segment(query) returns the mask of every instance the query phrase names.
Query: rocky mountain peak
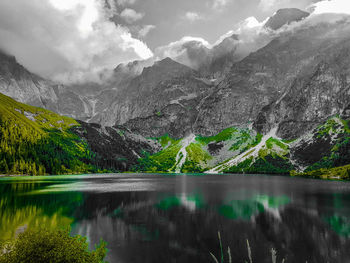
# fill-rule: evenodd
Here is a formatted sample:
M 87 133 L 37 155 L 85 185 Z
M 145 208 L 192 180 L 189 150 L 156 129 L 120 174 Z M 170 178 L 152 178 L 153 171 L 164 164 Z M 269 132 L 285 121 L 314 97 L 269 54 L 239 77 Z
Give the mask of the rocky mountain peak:
M 17 63 L 16 58 L 13 56 L 6 54 L 6 52 L 5 52 L 0 49 L 0 60 L 3 61 L 11 61 L 13 63 Z
M 166 58 L 155 63 L 155 66 L 158 67 L 169 69 L 176 68 L 183 67 L 185 66 L 175 61 L 169 57 L 166 57 Z
M 143 72 L 142 72 L 141 76 L 146 77 L 153 77 L 151 78 L 158 76 L 162 78 L 160 79 L 168 78 L 172 78 L 172 76 L 180 76 L 188 74 L 193 72 L 194 71 L 190 68 L 171 59 L 171 58 L 168 57 L 164 59 L 155 63 L 153 66 L 144 68 Z
M 310 15 L 309 13 L 296 8 L 286 8 L 284 9 L 280 9 L 266 22 L 265 27 L 274 30 L 276 30 L 280 28 L 285 25 L 289 24 L 293 22 L 299 21 L 309 16 Z

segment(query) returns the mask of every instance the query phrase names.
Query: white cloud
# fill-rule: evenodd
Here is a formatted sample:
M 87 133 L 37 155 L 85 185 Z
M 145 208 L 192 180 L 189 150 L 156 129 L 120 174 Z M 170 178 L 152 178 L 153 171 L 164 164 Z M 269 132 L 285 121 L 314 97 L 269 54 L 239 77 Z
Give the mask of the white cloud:
M 263 27 L 267 20 L 260 22 L 254 17 L 248 17 L 248 18 L 237 24 L 234 29 L 220 37 L 218 41 L 214 45 L 214 46 L 219 44 L 225 39 L 235 34 L 238 36 L 238 39 L 234 41 L 231 41 L 234 46 L 235 44 L 234 50 L 235 48 L 235 55 L 237 59 L 242 59 L 246 56 L 264 46 L 270 41 L 271 41 L 273 36 Z M 225 46 L 226 49 L 231 50 L 232 47 Z
M 214 0 L 213 3 L 213 8 L 216 9 L 220 9 L 227 5 L 231 0 Z
M 272 9 L 276 4 L 276 2 L 281 1 L 279 0 L 260 0 L 259 7 L 265 11 Z
M 111 13 L 111 16 L 115 15 L 116 13 L 117 15 L 117 6 L 115 0 L 106 0 L 107 6 L 109 9 Z
M 32 71 L 45 77 L 64 82 L 83 80 L 97 80 L 100 71 L 113 68 L 120 63 L 138 59 L 147 59 L 153 55 L 150 49 L 141 41 L 132 37 L 128 29 L 121 26 L 117 26 L 109 20 L 110 15 L 99 0 L 12 0 L 10 1 L 0 1 L 0 48 L 16 56 L 21 63 Z
M 123 19 L 124 18 L 127 23 L 133 23 L 143 18 L 144 16 L 144 14 L 136 12 L 134 9 L 127 8 L 123 10 L 120 15 Z
M 150 31 L 151 31 L 157 27 L 153 25 L 146 25 L 144 26 L 139 30 L 138 35 L 143 38 L 144 37 L 148 35 Z
M 171 43 L 165 46 L 159 47 L 155 50 L 155 60 L 165 59 L 163 58 L 169 57 L 178 62 L 188 66 L 192 68 L 197 69 L 198 67 L 207 57 L 210 46 L 208 42 L 202 38 L 186 36 L 179 40 Z
M 285 8 L 299 8 L 304 9 L 304 7 L 308 5 L 312 2 L 318 1 L 316 0 L 269 0 L 260 0 L 259 4 L 259 8 L 264 12 L 267 12 L 271 13 L 271 11 L 277 11 L 278 9 Z
M 350 14 L 350 1 L 348 0 L 332 0 L 330 1 L 323 1 L 316 3 L 312 6 L 314 10 L 313 13 L 314 14 L 323 14 L 327 13 L 342 14 Z
M 117 3 L 122 6 L 131 5 L 135 4 L 136 2 L 136 0 L 117 0 Z
M 191 22 L 194 22 L 198 20 L 201 20 L 202 18 L 198 13 L 194 12 L 188 12 L 185 14 L 185 18 Z

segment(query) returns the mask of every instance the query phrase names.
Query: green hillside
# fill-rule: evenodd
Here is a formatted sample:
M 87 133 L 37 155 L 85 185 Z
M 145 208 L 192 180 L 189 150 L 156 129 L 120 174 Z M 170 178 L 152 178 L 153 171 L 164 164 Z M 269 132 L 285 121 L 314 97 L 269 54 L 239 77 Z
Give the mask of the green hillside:
M 196 136 L 191 134 L 181 139 L 172 139 L 168 135 L 150 140 L 136 136 L 128 131 L 115 127 L 102 127 L 96 124 L 79 123 L 71 118 L 61 116 L 47 110 L 22 104 L 0 93 L 0 174 L 22 175 L 67 174 L 92 173 L 104 171 L 167 172 L 198 173 L 264 173 L 287 174 L 325 178 L 347 178 L 350 159 L 350 134 L 349 121 L 343 120 L 338 116 L 334 116 L 308 134 L 293 141 L 285 141 L 279 138 L 276 134 L 277 129 L 271 130 L 268 134 L 262 135 L 249 128 L 230 127 L 211 137 Z M 158 145 L 162 148 L 155 151 L 154 145 Z M 332 169 L 343 166 L 346 168 Z
M 89 149 L 88 145 L 70 130 L 73 127 L 79 125 L 76 121 L 70 118 L 61 116 L 50 111 L 16 102 L 16 101 L 0 93 L 0 174 L 26 174 L 30 175 L 45 174 L 64 174 L 75 173 L 98 172 L 97 168 L 90 164 L 93 157 L 93 153 Z
M 338 116 L 334 116 L 304 136 L 289 141 L 283 140 L 276 135 L 277 129 L 272 130 L 264 136 L 248 128 L 229 127 L 213 137 L 206 137 L 190 135 L 185 138 L 176 140 L 166 135 L 160 138 L 152 138 L 162 144 L 162 150 L 154 155 L 149 155 L 144 158 L 139 159 L 139 164 L 134 167 L 134 171 L 143 172 L 169 172 L 196 173 L 206 172 L 211 173 L 255 173 L 278 174 L 287 174 L 326 178 L 347 178 L 348 170 L 340 167 L 350 164 L 350 134 L 349 121 L 343 120 Z

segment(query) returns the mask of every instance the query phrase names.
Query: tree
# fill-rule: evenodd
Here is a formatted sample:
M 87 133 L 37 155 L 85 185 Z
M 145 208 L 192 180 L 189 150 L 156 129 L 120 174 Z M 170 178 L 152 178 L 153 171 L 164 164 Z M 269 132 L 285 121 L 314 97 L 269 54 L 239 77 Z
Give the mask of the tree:
M 105 242 L 101 240 L 100 244 L 95 247 L 95 250 L 90 251 L 85 237 L 79 236 L 70 237 L 70 230 L 59 230 L 39 229 L 37 230 L 28 230 L 18 235 L 17 238 L 7 243 L 0 246 L 0 263 L 15 263 L 19 262 L 24 263 L 42 263 L 46 262 L 61 263 L 102 263 L 107 251 Z

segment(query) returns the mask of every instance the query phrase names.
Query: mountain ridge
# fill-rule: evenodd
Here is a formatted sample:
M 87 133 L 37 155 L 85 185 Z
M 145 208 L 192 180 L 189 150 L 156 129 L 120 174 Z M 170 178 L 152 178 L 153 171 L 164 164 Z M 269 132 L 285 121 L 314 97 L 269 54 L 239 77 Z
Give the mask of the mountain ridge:
M 286 19 L 277 22 L 286 25 L 292 22 L 304 21 L 291 30 L 278 31 L 269 43 L 235 62 L 235 46 L 240 39 L 239 35 L 232 35 L 227 42 L 223 41 L 221 45 L 231 45 L 230 52 L 221 54 L 212 66 L 209 59 L 205 68 L 196 70 L 167 57 L 159 61 L 138 61 L 116 67 L 110 80 L 95 88 L 94 84 L 88 84 L 88 94 L 84 97 L 84 86 L 68 87 L 51 83 L 27 71 L 12 58 L 6 55 L 0 56 L 0 90 L 14 90 L 9 95 L 16 97 L 15 91 L 21 92 L 21 88 L 29 94 L 33 89 L 34 98 L 27 103 L 37 103 L 44 108 L 43 99 L 48 94 L 48 100 L 57 112 L 80 119 L 76 135 L 84 140 L 107 161 L 109 151 L 115 162 L 128 156 L 136 171 L 185 172 L 272 172 L 289 173 L 294 169 L 300 171 L 344 165 L 350 162 L 347 127 L 350 116 L 350 47 L 350 19 L 343 19 L 330 23 L 316 23 L 306 17 L 305 13 L 290 9 L 277 12 L 275 16 L 280 18 L 287 11 Z M 325 126 L 327 131 L 318 139 L 318 130 Z M 124 160 L 123 169 L 133 167 Z M 335 157 L 341 153 L 345 159 L 341 161 Z M 317 158 L 311 160 L 303 151 Z M 316 151 L 324 151 L 325 155 L 319 155 Z M 46 92 L 37 92 L 40 87 Z M 330 131 L 337 131 L 330 137 Z M 331 120 L 332 125 L 327 124 Z

